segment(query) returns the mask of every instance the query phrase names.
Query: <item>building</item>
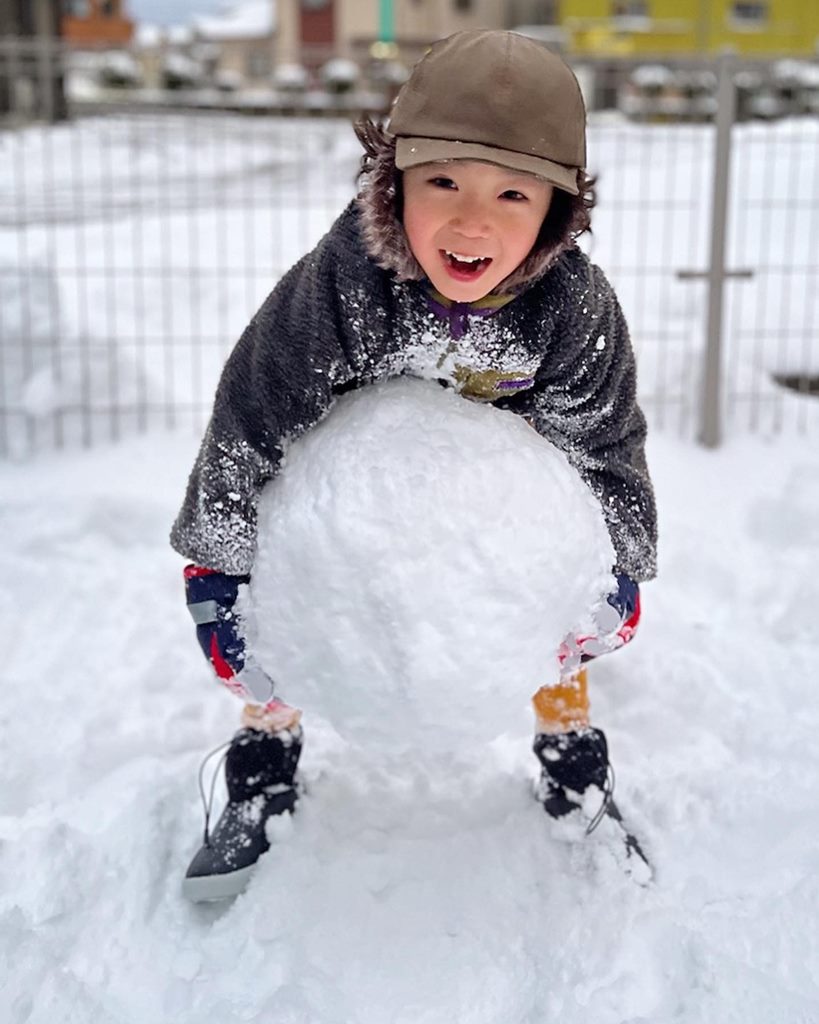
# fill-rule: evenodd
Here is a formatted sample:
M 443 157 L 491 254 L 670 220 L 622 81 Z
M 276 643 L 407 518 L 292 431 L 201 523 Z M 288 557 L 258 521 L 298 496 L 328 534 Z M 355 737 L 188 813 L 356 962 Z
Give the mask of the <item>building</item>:
M 240 0 L 220 15 L 196 17 L 193 21 L 193 37 L 205 65 L 209 79 L 238 87 L 243 84 L 269 83 L 275 58 L 274 43 L 276 32 L 277 0 Z
M 415 63 L 431 42 L 461 29 L 506 27 L 509 15 L 506 4 L 493 0 L 276 0 L 278 27 L 276 46 L 276 64 L 301 64 L 314 69 L 333 56 L 350 59 L 363 66 L 373 58 L 398 57 L 407 64 Z
M 62 36 L 70 45 L 85 49 L 90 49 L 125 46 L 132 40 L 135 25 L 126 17 L 124 0 L 62 0 Z
M 571 53 L 593 56 L 677 57 L 717 53 L 727 48 L 740 55 L 761 57 L 816 56 L 819 43 L 819 2 L 803 0 L 559 0 L 558 20 L 567 33 Z

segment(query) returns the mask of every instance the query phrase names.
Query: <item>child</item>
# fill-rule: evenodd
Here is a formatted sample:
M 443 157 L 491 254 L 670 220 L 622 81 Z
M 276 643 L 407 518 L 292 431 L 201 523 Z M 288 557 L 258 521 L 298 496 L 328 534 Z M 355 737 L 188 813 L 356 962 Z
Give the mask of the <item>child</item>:
M 655 506 L 644 457 L 645 421 L 635 402 L 635 368 L 627 327 L 608 281 L 574 244 L 588 227 L 594 192 L 585 170 L 585 109 L 575 76 L 559 58 L 521 34 L 468 30 L 436 43 L 416 67 L 394 104 L 387 131 L 367 121 L 356 127 L 364 148 L 361 191 L 322 240 L 283 277 L 250 323 L 227 362 L 216 394 L 215 405 L 172 536 L 173 547 L 195 563 L 185 570 L 187 598 L 201 644 L 221 680 L 245 701 L 243 721 L 225 756 L 229 804 L 189 867 L 184 890 L 194 900 L 219 898 L 240 892 L 267 843 L 264 824 L 270 816 L 292 811 L 297 798 L 294 779 L 301 747 L 299 712 L 275 698 L 272 683 L 247 650 L 236 601 L 254 566 L 257 497 L 276 472 L 286 445 L 318 423 L 341 392 L 405 373 L 442 379 L 468 399 L 487 401 L 520 415 L 565 454 L 599 499 L 617 556 L 615 593 L 601 596 L 595 636 L 568 638 L 561 651 L 562 678 L 535 694 L 535 751 L 541 766 L 540 798 L 551 817 L 573 815 L 593 827 L 604 811 L 620 819 L 611 803 L 605 735 L 589 725 L 584 661 L 628 642 L 639 619 L 638 583 L 655 575 Z M 587 815 L 585 795 L 597 789 L 599 814 Z

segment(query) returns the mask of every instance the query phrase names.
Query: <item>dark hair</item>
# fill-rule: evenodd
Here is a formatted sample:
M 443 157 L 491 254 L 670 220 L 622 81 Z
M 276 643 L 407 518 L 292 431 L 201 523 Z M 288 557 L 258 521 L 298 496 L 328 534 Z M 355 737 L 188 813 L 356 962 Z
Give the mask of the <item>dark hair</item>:
M 382 121 L 373 121 L 371 117 L 365 115 L 354 122 L 353 127 L 356 136 L 364 149 L 364 153 L 361 159 L 357 179 L 373 171 L 376 159 L 391 154 L 394 158 L 395 146 L 395 137 L 390 135 L 385 129 Z
M 574 195 L 555 187 L 550 206 L 533 249 L 551 247 L 568 238 L 575 239 L 590 230 L 591 212 L 596 203 L 596 179 L 580 168 L 577 172 L 578 195 Z M 402 174 L 395 166 L 395 138 L 386 131 L 382 122 L 375 122 L 369 117 L 363 117 L 354 123 L 354 131 L 364 149 L 359 168 L 357 179 L 368 176 L 382 162 L 389 159 L 392 164 L 396 216 L 402 220 L 403 206 Z

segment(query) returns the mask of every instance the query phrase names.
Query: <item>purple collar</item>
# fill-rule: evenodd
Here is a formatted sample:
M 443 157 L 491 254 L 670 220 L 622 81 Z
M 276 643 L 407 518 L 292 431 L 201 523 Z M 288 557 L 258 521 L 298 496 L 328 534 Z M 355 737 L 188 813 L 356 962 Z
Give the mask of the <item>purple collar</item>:
M 489 317 L 498 311 L 506 303 L 483 306 L 473 303 L 464 303 L 447 300 L 442 301 L 437 292 L 427 290 L 426 296 L 427 304 L 433 313 L 448 322 L 450 333 L 453 339 L 460 340 L 468 331 L 468 317 Z

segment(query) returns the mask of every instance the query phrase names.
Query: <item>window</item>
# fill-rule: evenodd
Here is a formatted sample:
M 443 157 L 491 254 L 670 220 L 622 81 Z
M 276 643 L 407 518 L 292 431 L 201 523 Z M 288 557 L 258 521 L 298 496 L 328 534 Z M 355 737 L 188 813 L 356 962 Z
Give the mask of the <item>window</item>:
M 455 11 L 464 13 L 472 10 L 473 4 L 472 0 L 454 0 L 453 6 Z
M 614 18 L 645 18 L 649 17 L 648 4 L 645 0 L 614 0 L 611 7 L 611 16 Z
M 748 0 L 736 0 L 731 4 L 730 15 L 732 21 L 752 26 L 763 24 L 768 20 L 768 2 L 748 2 Z
M 265 50 L 252 50 L 246 55 L 245 62 L 246 75 L 250 80 L 266 78 L 269 77 L 272 71 L 272 63 L 269 53 Z
M 90 14 L 88 0 L 63 0 L 62 8 L 65 15 L 69 17 L 85 18 Z

